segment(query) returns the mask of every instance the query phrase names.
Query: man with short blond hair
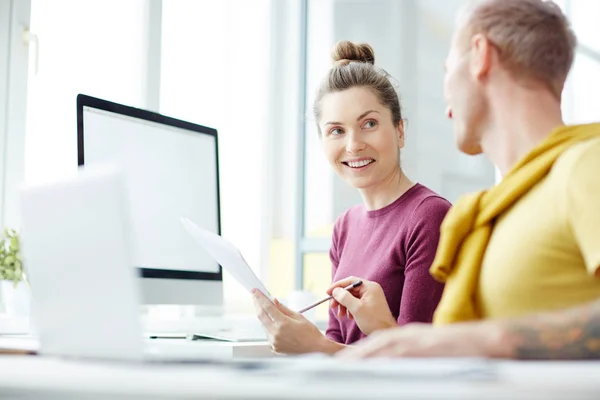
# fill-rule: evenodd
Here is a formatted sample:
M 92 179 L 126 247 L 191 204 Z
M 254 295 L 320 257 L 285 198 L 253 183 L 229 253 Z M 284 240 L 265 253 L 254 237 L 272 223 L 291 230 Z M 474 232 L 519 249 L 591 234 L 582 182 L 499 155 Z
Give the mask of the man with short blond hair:
M 472 356 L 561 359 L 566 358 L 600 358 L 600 178 L 600 124 L 565 126 L 561 112 L 561 94 L 574 57 L 576 39 L 565 16 L 553 2 L 538 0 L 488 0 L 479 3 L 465 13 L 459 21 L 446 62 L 444 91 L 458 149 L 467 154 L 484 154 L 502 172 L 502 182 L 488 190 L 463 196 L 452 208 L 443 223 L 439 247 L 430 271 L 435 278 L 446 283 L 443 296 L 434 316 L 434 326 L 415 325 L 378 332 L 354 348 L 339 354 L 348 357 L 385 356 Z M 332 286 L 331 291 L 337 302 L 359 322 L 362 311 L 386 306 L 375 285 L 372 293 L 352 293 L 336 288 L 347 283 L 342 281 Z
M 461 40 L 469 40 L 477 33 L 483 34 L 498 51 L 499 60 L 505 69 L 523 82 L 537 81 L 547 86 L 556 97 L 560 99 L 564 84 L 574 59 L 576 39 L 568 21 L 558 6 L 554 2 L 527 1 L 500 1 L 486 2 L 463 13 L 462 22 L 466 22 L 461 36 Z

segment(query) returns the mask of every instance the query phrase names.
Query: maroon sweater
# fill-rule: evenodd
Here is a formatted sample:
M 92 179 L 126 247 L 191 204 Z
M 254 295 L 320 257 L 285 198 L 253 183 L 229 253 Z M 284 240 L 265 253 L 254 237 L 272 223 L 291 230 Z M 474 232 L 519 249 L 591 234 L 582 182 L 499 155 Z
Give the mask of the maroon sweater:
M 431 322 L 433 314 L 442 294 L 443 285 L 435 281 L 429 272 L 437 247 L 441 223 L 450 206 L 449 202 L 421 184 L 416 184 L 396 200 L 382 209 L 367 211 L 363 205 L 354 206 L 344 213 L 335 223 L 330 252 L 330 258 L 333 266 L 332 277 L 334 282 L 349 276 L 354 276 L 377 282 L 382 286 L 390 309 L 400 326 L 409 322 Z M 351 344 L 364 337 L 354 320 L 338 317 L 336 310 L 330 309 L 327 336 L 334 341 L 345 344 Z

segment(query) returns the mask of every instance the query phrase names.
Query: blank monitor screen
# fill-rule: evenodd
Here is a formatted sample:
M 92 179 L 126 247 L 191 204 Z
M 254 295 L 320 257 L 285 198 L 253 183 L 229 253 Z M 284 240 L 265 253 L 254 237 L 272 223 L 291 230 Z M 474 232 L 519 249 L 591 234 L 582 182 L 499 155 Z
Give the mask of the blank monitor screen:
M 77 101 L 85 103 L 77 108 L 82 110 L 79 120 L 79 165 L 111 162 L 121 166 L 126 177 L 132 222 L 134 266 L 142 269 L 142 277 L 204 279 L 221 280 L 221 267 L 188 235 L 179 219 L 185 216 L 220 235 L 219 214 L 217 137 L 216 130 L 170 118 L 157 114 L 80 95 Z

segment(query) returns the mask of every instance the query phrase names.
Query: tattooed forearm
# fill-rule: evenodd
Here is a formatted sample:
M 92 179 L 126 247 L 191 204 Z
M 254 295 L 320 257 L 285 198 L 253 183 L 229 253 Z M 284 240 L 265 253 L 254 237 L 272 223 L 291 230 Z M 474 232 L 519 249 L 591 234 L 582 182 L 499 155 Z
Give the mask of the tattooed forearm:
M 600 300 L 586 305 L 572 309 L 544 314 L 534 317 L 530 317 L 514 321 L 507 326 L 509 332 L 508 338 L 514 345 L 514 358 L 525 359 L 600 359 Z

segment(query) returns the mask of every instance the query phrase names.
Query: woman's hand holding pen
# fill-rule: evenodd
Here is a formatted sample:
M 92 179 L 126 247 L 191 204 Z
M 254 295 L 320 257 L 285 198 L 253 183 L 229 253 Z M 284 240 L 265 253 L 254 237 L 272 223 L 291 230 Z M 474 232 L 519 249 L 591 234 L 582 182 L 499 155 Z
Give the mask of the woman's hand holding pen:
M 275 303 L 271 302 L 260 290 L 255 289 L 252 291 L 255 308 L 257 315 L 265 330 L 269 341 L 273 350 L 278 353 L 284 353 L 288 354 L 299 353 L 321 352 L 331 354 L 335 353 L 346 346 L 334 342 L 323 335 L 316 326 L 306 319 L 303 315 L 293 311 L 275 299 Z
M 382 288 L 378 283 L 355 277 L 348 277 L 332 284 L 326 292 L 334 297 L 330 306 L 332 308 L 338 308 L 338 317 L 344 317 L 353 318 L 362 332 L 368 335 L 375 331 L 398 326 L 397 323 L 390 310 Z M 342 289 L 354 282 L 358 280 L 363 280 L 360 286 L 347 290 Z

